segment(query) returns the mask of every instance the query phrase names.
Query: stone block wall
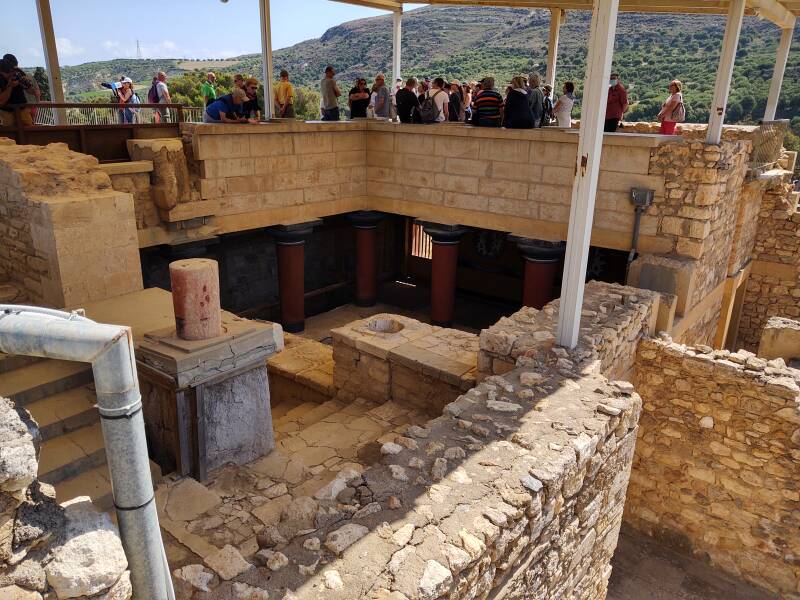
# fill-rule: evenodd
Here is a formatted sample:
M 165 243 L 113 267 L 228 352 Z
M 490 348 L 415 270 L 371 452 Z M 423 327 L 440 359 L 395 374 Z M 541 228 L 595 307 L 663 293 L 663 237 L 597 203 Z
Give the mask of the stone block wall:
M 51 144 L 45 147 L 2 144 L 0 148 L 0 225 L 4 234 L 0 240 L 0 269 L 5 271 L 11 282 L 21 289 L 27 302 L 56 307 L 73 306 L 142 289 L 141 271 L 132 195 L 113 191 L 108 175 L 99 168 L 95 158 L 70 151 L 65 144 Z
M 477 336 L 456 330 L 431 326 L 407 317 L 381 314 L 332 330 L 333 346 L 333 384 L 338 397 L 348 401 L 360 398 L 379 403 L 392 399 L 404 405 L 411 405 L 433 414 L 440 414 L 444 406 L 475 385 L 475 366 L 478 347 Z
M 151 176 L 153 169 L 153 161 L 134 161 L 127 163 L 107 163 L 99 166 L 109 175 L 113 190 L 131 194 L 133 198 L 137 230 L 157 226 L 161 221 L 154 198 Z
M 787 369 L 780 360 L 769 362 L 743 350 L 735 353 L 682 346 L 667 339 L 643 339 L 638 350 L 634 383 L 643 400 L 643 411 L 624 519 L 637 529 L 705 558 L 722 569 L 787 598 L 797 598 L 800 591 L 800 568 L 796 558 L 800 553 L 800 425 L 800 372 Z
M 600 360 L 600 372 L 612 379 L 627 378 L 633 365 L 638 342 L 644 336 L 654 334 L 659 307 L 659 294 L 651 291 L 601 282 L 593 281 L 586 284 L 578 350 L 582 360 Z M 510 317 L 501 319 L 493 326 L 481 332 L 478 365 L 479 376 L 499 375 L 514 369 L 520 358 L 554 347 L 560 299 L 551 302 L 540 311 L 526 306 Z
M 747 350 L 755 350 L 758 346 L 762 329 L 770 317 L 777 316 L 792 318 L 800 317 L 800 212 L 798 208 L 798 194 L 791 189 L 791 172 L 784 171 L 777 177 L 773 177 L 767 182 L 758 216 L 758 226 L 753 253 L 753 266 L 746 288 L 738 334 L 738 343 Z
M 387 124 L 370 124 L 367 133 L 367 178 L 370 196 L 387 200 L 397 207 L 412 201 L 431 211 L 425 218 L 458 210 L 467 213 L 450 219 L 455 222 L 486 226 L 485 216 L 473 215 L 474 223 L 467 222 L 471 213 L 479 213 L 506 224 L 495 229 L 550 239 L 564 239 L 568 221 L 578 137 L 572 133 L 546 129 L 523 131 L 455 127 L 423 128 L 419 126 L 394 126 Z M 665 200 L 664 178 L 659 175 L 654 176 L 649 172 L 651 152 L 661 141 L 652 137 L 609 138 L 604 143 L 595 214 L 595 243 L 605 247 L 622 247 L 619 233 L 633 231 L 634 212 L 629 197 L 630 187 L 645 187 L 655 190 L 656 203 Z M 642 220 L 641 232 L 645 245 L 657 234 L 658 222 L 648 214 Z M 428 143 L 420 143 L 422 134 Z

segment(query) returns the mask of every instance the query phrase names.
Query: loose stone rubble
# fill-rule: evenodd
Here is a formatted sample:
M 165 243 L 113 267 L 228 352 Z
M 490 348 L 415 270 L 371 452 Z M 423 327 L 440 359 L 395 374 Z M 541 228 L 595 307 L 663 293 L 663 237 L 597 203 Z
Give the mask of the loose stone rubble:
M 626 521 L 641 531 L 707 559 L 724 570 L 788 599 L 800 598 L 800 466 L 800 371 L 787 368 L 782 359 L 767 361 L 747 351 L 713 351 L 707 347 L 689 348 L 666 339 L 642 340 L 637 354 L 635 384 L 645 404 L 626 506 Z
M 80 497 L 60 505 L 56 501 L 54 489 L 36 478 L 38 466 L 37 456 L 39 435 L 38 428 L 24 409 L 15 409 L 11 401 L 0 397 L 0 598 L 35 600 L 57 600 L 69 598 L 100 600 L 129 600 L 132 592 L 126 558 L 117 531 L 108 514 L 98 511 L 87 497 Z

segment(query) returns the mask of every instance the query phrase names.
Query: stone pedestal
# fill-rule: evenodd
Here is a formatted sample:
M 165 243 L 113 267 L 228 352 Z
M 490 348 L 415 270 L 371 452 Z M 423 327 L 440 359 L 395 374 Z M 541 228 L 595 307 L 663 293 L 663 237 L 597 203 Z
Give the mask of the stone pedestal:
M 283 327 L 287 332 L 296 333 L 304 331 L 304 255 L 305 237 L 311 234 L 315 225 L 319 225 L 322 221 L 315 221 L 298 224 L 277 226 L 268 230 L 275 240 L 277 250 L 281 320 Z
M 355 305 L 364 307 L 373 306 L 377 299 L 377 259 L 376 252 L 377 226 L 383 218 L 383 214 L 373 211 L 358 211 L 347 216 L 353 224 L 355 229 L 356 255 L 356 292 Z
M 184 340 L 203 340 L 218 337 L 221 333 L 221 315 L 218 265 L 215 260 L 196 258 L 176 261 L 169 266 L 177 336 Z
M 182 475 L 190 474 L 201 482 L 206 479 L 208 471 L 229 462 L 244 464 L 270 452 L 274 447 L 269 388 L 265 360 L 283 347 L 283 331 L 277 324 L 250 321 L 222 311 L 220 336 L 206 340 L 184 340 L 171 328 L 150 332 L 136 346 L 136 355 L 150 455 L 166 472 L 175 471 Z
M 446 327 L 452 325 L 454 310 L 459 241 L 461 237 L 468 230 L 458 225 L 444 225 L 432 223 L 420 223 L 424 226 L 424 230 L 432 239 L 431 302 L 431 322 L 435 325 Z
M 559 264 L 564 252 L 564 242 L 552 242 L 512 236 L 511 240 L 516 242 L 525 262 L 524 269 L 523 294 L 522 305 L 540 309 L 553 299 L 552 291 Z

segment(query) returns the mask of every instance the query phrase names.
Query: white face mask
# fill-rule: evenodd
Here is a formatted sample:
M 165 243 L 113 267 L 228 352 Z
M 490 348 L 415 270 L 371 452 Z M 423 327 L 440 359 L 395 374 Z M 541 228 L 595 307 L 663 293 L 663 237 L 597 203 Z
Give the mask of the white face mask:
M 618 80 L 616 79 L 611 79 L 610 82 L 610 87 L 614 87 L 618 84 Z

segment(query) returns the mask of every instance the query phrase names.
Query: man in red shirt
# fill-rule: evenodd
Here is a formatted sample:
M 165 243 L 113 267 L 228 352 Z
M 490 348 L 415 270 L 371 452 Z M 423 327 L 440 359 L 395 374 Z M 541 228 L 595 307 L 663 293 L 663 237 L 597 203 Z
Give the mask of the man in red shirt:
M 627 111 L 628 105 L 627 91 L 620 82 L 619 73 L 612 73 L 609 87 L 604 129 L 605 132 L 616 132 L 620 121 L 622 120 L 623 114 Z

